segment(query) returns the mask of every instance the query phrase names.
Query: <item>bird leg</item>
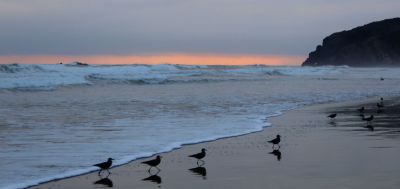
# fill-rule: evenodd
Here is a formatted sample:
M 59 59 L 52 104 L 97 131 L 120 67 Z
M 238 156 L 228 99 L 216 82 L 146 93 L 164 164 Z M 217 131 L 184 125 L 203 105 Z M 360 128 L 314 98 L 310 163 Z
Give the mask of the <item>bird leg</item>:
M 273 144 L 272 149 L 275 150 L 279 150 L 280 149 L 280 145 L 278 144 L 277 143 L 278 148 L 275 148 L 275 144 Z
M 200 167 L 204 165 L 206 163 L 204 161 L 199 159 L 198 161 L 197 159 L 197 165 Z M 200 165 L 199 163 L 200 161 Z

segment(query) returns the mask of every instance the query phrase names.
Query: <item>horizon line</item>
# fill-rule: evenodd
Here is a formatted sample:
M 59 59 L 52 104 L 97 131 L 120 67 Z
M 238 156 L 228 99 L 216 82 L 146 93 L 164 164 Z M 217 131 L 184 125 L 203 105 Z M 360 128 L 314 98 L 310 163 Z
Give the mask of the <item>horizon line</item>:
M 300 65 L 304 61 L 306 57 L 301 55 L 262 55 L 240 54 L 200 54 L 188 53 L 184 54 L 175 53 L 171 54 L 136 55 L 116 55 L 112 54 L 96 55 L 0 55 L 0 64 L 10 64 L 14 63 L 27 64 L 55 64 L 76 62 L 76 61 L 90 64 L 111 65 L 140 64 L 169 64 L 192 65 L 258 65 L 256 64 L 265 65 Z

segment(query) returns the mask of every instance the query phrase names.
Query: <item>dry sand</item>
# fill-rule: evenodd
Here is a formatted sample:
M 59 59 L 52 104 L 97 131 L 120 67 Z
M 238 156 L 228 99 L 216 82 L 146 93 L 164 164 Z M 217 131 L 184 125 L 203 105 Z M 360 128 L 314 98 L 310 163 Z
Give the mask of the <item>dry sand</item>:
M 150 177 L 154 182 L 141 180 L 152 176 L 147 172 L 148 166 L 138 163 L 151 158 L 137 160 L 125 165 L 111 169 L 112 174 L 108 178 L 103 180 L 104 184 L 93 184 L 101 179 L 96 173 L 92 173 L 39 185 L 32 188 L 101 188 L 111 184 L 115 188 L 159 188 L 170 189 L 188 188 L 197 189 L 228 188 L 232 189 L 251 188 L 308 188 L 336 188 L 375 188 L 400 188 L 400 159 L 399 104 L 399 100 L 391 100 L 385 101 L 386 108 L 384 112 L 379 114 L 375 113 L 377 97 L 369 100 L 360 102 L 317 105 L 286 112 L 284 115 L 268 119 L 273 124 L 261 132 L 192 145 L 188 145 L 168 153 L 161 154 L 163 158 L 160 167 L 161 171 L 155 176 Z M 197 168 L 198 172 L 206 169 L 206 175 L 197 174 L 189 170 L 197 167 L 196 160 L 186 156 L 198 152 L 202 148 L 206 148 L 208 153 L 203 168 Z M 365 121 L 361 121 L 356 110 L 361 104 L 365 104 L 367 109 L 366 116 L 372 113 L 376 114 L 376 121 L 372 123 L 375 127 L 373 131 L 365 127 Z M 271 145 L 265 142 L 274 138 L 277 133 L 283 137 L 280 150 L 281 159 L 272 154 Z M 332 112 L 339 112 L 338 116 L 335 121 L 330 121 L 326 116 Z M 151 170 L 155 173 L 156 169 Z

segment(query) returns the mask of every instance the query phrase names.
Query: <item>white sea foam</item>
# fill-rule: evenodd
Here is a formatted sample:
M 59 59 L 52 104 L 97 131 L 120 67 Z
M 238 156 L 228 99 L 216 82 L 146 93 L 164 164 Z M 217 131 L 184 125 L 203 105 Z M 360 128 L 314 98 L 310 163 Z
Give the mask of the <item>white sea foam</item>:
M 142 84 L 160 84 L 172 82 L 223 81 L 261 79 L 267 76 L 305 76 L 328 75 L 345 73 L 350 68 L 344 67 L 325 67 L 313 68 L 307 67 L 303 68 L 299 67 L 281 67 L 255 66 L 196 66 L 174 65 L 167 64 L 161 65 L 132 65 L 102 66 L 98 65 L 80 66 L 64 64 L 60 65 L 47 65 L 10 64 L 6 65 L 0 65 L 0 89 L 20 89 L 24 90 L 35 89 L 54 89 L 61 86 L 76 85 L 90 85 L 99 82 Z M 396 76 L 396 74 L 391 75 Z

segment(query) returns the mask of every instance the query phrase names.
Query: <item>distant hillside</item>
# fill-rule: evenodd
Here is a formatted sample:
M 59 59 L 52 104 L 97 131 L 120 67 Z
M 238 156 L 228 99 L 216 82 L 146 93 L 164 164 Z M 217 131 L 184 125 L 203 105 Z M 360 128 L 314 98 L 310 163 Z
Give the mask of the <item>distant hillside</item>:
M 322 45 L 318 45 L 315 51 L 309 53 L 309 56 L 302 65 L 303 66 L 343 65 L 357 67 L 382 66 L 400 66 L 400 18 L 393 18 L 375 22 L 349 30 L 335 33 L 323 39 Z

